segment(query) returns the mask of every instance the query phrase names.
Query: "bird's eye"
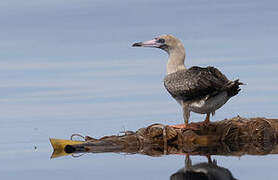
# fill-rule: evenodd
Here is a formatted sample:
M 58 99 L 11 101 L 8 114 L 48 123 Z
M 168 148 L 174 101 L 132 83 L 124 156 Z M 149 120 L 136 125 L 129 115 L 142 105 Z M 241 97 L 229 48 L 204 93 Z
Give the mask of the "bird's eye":
M 157 42 L 160 43 L 165 43 L 165 39 L 158 39 Z

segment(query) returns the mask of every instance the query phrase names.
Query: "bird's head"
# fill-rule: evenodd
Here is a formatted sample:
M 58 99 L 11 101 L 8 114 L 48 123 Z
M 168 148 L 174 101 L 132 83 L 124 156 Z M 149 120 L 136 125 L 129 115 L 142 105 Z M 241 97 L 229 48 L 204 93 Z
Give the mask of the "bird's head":
M 174 50 L 178 48 L 180 48 L 184 49 L 184 48 L 180 40 L 179 40 L 175 37 L 172 35 L 162 35 L 160 36 L 154 38 L 154 39 L 142 42 L 138 42 L 133 44 L 132 46 L 135 47 L 148 47 L 159 48 L 165 51 L 169 54 Z

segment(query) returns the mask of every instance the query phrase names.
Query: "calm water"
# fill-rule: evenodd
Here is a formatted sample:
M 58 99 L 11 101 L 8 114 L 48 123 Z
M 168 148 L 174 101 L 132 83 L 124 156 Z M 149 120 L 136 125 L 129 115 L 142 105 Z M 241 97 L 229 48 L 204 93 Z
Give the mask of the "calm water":
M 278 31 L 278 3 L 274 0 L 264 1 L 255 0 L 224 2 L 219 0 L 177 1 L 140 0 L 132 2 L 125 0 L 118 1 L 82 0 L 77 2 L 72 0 L 51 1 L 47 0 L 22 2 L 18 0 L 0 2 L 0 22 L 1 26 L 0 41 L 1 50 L 0 55 L 0 123 L 0 156 L 1 166 L 0 171 L 2 179 L 77 179 L 143 179 L 167 179 L 184 165 L 184 156 L 165 156 L 156 158 L 139 155 L 105 154 L 88 154 L 79 158 L 65 157 L 50 160 L 52 149 L 48 140 L 49 137 L 68 139 L 71 134 L 76 133 L 98 137 L 115 134 L 123 130 L 135 130 L 153 123 L 173 124 L 182 122 L 181 110 L 177 103 L 169 96 L 163 86 L 163 80 L 167 57 L 165 53 L 155 49 L 131 48 L 131 44 L 137 41 L 152 39 L 156 35 L 170 33 L 180 38 L 184 43 L 187 53 L 186 66 L 216 66 L 231 79 L 239 78 L 248 85 L 243 87 L 239 95 L 230 100 L 223 108 L 217 111 L 214 120 L 227 118 L 239 115 L 246 117 L 262 116 L 272 118 L 278 118 L 278 79 L 278 57 L 277 53 Z M 237 179 L 276 179 L 277 164 L 277 156 L 271 155 L 260 157 L 253 156 L 235 157 L 215 157 L 219 165 L 228 168 Z M 192 114 L 191 121 L 200 121 L 204 116 Z M 194 163 L 206 161 L 204 157 L 192 157 Z

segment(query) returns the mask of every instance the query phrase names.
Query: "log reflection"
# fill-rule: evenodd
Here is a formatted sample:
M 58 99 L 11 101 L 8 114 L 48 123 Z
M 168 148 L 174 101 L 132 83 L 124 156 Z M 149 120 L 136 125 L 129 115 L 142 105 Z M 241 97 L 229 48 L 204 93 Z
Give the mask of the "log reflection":
M 87 136 L 84 141 L 75 141 L 51 139 L 54 150 L 53 157 L 61 156 L 73 153 L 92 153 L 119 152 L 131 154 L 137 153 L 152 156 L 158 156 L 170 154 L 184 154 L 188 153 L 192 155 L 216 155 L 239 156 L 246 154 L 253 155 L 278 154 L 277 140 L 278 128 L 278 119 L 254 118 L 243 118 L 238 116 L 234 118 L 215 122 L 212 123 L 207 126 L 201 126 L 204 124 L 200 124 L 198 130 L 184 129 L 175 129 L 166 125 L 158 124 L 153 124 L 145 128 L 141 128 L 135 132 L 129 131 L 125 132 L 125 134 L 120 136 L 107 136 L 97 139 Z
M 159 156 L 173 154 L 184 154 L 186 158 L 185 166 L 170 176 L 170 180 L 221 180 L 236 180 L 228 169 L 217 165 L 216 161 L 211 161 L 210 155 L 241 156 L 246 154 L 251 155 L 257 155 L 278 154 L 277 136 L 278 134 L 278 119 L 256 118 L 243 118 L 238 116 L 230 119 L 214 122 L 206 126 L 196 123 L 193 125 L 198 128 L 194 130 L 190 129 L 176 129 L 166 125 L 158 124 L 153 124 L 145 128 L 138 129 L 137 132 L 127 131 L 121 136 L 117 135 L 107 136 L 97 139 L 88 136 L 84 137 L 84 141 L 79 141 L 56 139 L 50 139 L 52 145 L 54 150 L 52 158 L 68 155 L 77 155 L 80 153 L 115 153 L 138 154 L 153 156 Z M 192 165 L 189 155 L 200 155 L 208 157 L 208 162 L 205 162 Z

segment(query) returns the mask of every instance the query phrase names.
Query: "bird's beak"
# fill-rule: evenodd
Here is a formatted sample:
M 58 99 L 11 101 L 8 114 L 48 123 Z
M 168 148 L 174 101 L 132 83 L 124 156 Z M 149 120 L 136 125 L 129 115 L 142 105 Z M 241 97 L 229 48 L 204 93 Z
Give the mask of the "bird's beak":
M 152 39 L 152 40 L 141 42 L 134 43 L 132 46 L 135 47 L 153 47 L 157 48 L 161 46 L 163 44 L 158 42 L 157 43 L 157 39 Z

